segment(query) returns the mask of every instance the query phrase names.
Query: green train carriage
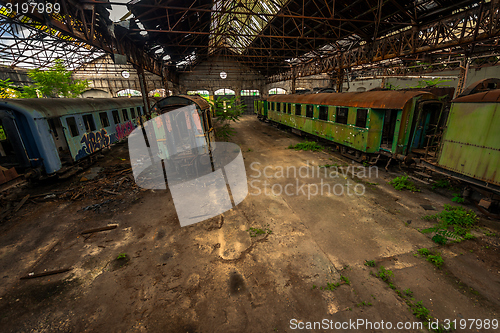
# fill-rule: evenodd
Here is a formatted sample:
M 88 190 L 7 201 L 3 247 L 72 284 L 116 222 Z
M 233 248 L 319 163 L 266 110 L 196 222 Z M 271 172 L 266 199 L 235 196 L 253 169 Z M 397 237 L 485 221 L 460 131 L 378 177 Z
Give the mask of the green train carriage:
M 257 114 L 258 119 L 263 120 L 267 118 L 268 112 L 268 107 L 267 109 L 268 104 L 266 100 L 255 100 L 254 103 L 254 113 Z
M 277 95 L 267 98 L 267 119 L 273 122 L 287 126 L 295 130 L 322 138 L 338 144 L 342 154 L 357 161 L 362 161 L 366 160 L 374 162 L 382 155 L 402 160 L 411 153 L 419 154 L 423 152 L 427 136 L 435 132 L 441 116 L 443 103 L 433 94 L 420 91 L 371 91 L 351 93 L 326 93 L 295 95 Z

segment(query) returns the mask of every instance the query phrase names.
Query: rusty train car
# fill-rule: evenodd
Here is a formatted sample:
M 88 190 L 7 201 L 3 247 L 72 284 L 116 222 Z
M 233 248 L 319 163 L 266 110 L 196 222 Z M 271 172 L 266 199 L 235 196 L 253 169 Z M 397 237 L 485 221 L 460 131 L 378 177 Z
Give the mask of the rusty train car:
M 464 192 L 464 197 L 468 197 L 486 214 L 500 219 L 500 89 L 474 89 L 469 89 L 464 94 L 453 100 L 443 135 L 436 153 L 424 159 L 423 163 L 425 167 L 459 180 L 467 185 Z M 483 84 L 475 84 L 474 87 L 479 87 Z M 492 86 L 496 88 L 496 83 Z
M 375 164 L 381 156 L 403 160 L 412 154 L 417 156 L 423 152 L 426 141 L 426 136 L 435 132 L 441 120 L 443 104 L 433 93 L 418 91 L 395 91 L 389 90 L 347 93 L 327 93 L 292 95 L 274 95 L 258 105 L 257 113 L 260 118 L 265 118 L 273 122 L 292 129 L 292 131 L 312 135 L 329 141 L 336 144 L 343 155 L 357 161 L 368 161 Z
M 77 98 L 73 99 L 54 98 L 48 99 L 43 99 L 5 99 L 0 101 L 0 166 L 9 170 L 13 168 L 18 172 L 27 173 L 34 177 L 45 175 L 64 174 L 77 162 L 110 145 L 127 137 L 139 123 L 139 117 L 145 115 L 142 98 L 116 98 L 94 99 Z

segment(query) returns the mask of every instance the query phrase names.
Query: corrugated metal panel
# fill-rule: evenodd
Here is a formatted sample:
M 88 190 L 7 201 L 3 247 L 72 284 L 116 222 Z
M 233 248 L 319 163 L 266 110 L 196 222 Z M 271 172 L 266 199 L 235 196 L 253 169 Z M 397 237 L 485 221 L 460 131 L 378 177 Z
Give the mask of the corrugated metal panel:
M 286 95 L 275 95 L 268 98 L 269 102 L 280 102 L 306 104 L 329 105 L 366 108 L 391 109 L 403 109 L 407 103 L 417 96 L 425 96 L 429 98 L 434 96 L 428 92 L 416 91 L 369 91 L 367 92 L 339 93 L 330 93 Z

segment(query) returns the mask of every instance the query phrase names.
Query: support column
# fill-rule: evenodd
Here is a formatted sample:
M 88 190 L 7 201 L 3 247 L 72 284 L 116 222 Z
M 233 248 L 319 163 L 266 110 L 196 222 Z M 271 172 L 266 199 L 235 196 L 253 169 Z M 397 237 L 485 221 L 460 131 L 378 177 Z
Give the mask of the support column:
M 342 92 L 343 86 L 344 77 L 344 73 L 343 69 L 338 69 L 337 74 L 336 86 L 337 84 L 336 90 L 338 93 Z
M 292 76 L 291 89 L 291 93 L 294 94 L 296 93 L 296 79 L 295 75 Z
M 138 74 L 141 91 L 144 107 L 145 113 L 146 115 L 150 115 L 150 110 L 151 112 L 149 101 L 147 83 L 145 78 L 145 74 L 143 69 L 142 66 L 137 66 L 137 74 Z
M 455 98 L 462 93 L 463 89 L 464 90 L 467 78 L 467 73 L 468 75 L 470 61 L 468 56 L 464 56 L 463 60 L 461 60 L 460 65 L 459 82 L 458 80 L 457 88 L 455 94 Z
M 165 97 L 169 96 L 169 88 L 168 73 L 168 69 L 167 67 L 163 67 L 162 70 L 162 78 L 163 84 L 165 91 Z

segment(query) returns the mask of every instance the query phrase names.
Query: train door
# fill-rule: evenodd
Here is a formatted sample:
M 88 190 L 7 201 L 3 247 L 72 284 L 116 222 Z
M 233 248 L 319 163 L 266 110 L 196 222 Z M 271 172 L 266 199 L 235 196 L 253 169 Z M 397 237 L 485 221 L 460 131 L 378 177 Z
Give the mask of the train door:
M 373 111 L 383 117 L 383 122 L 381 140 L 380 149 L 388 152 L 395 153 L 395 147 L 393 148 L 394 144 L 397 144 L 397 138 L 399 130 L 398 121 L 398 117 L 401 113 L 401 110 L 393 109 L 373 109 Z
M 61 160 L 61 162 L 71 162 L 71 158 L 68 145 L 65 137 L 62 125 L 60 118 L 48 118 L 47 122 L 49 126 L 51 134 L 57 149 L 59 157 Z
M 7 167 L 16 167 L 18 171 L 26 168 L 35 167 L 41 165 L 42 163 L 39 152 L 26 119 L 24 115 L 6 110 L 0 110 L 0 165 Z
M 441 120 L 442 110 L 443 103 L 435 101 L 423 101 L 417 104 L 417 111 L 414 115 L 410 135 L 411 149 L 414 150 L 422 149 L 431 143 L 432 139 L 439 129 L 439 124 Z

